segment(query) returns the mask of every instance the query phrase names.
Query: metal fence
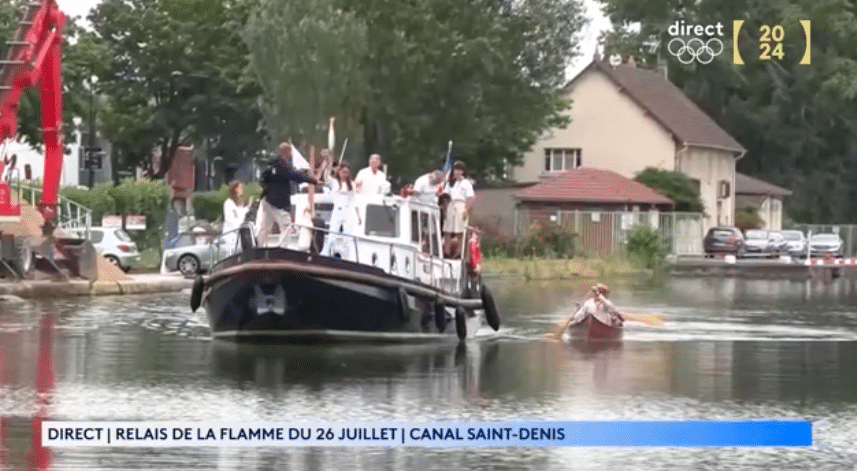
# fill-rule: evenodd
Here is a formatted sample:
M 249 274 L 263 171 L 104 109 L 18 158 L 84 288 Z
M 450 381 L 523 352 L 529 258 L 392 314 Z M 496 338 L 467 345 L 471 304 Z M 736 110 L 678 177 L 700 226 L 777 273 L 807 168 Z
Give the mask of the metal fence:
M 643 226 L 657 230 L 660 234 L 662 244 L 670 254 L 687 255 L 703 255 L 704 219 L 702 214 L 674 212 L 668 213 L 592 211 L 533 211 L 519 207 L 516 211 L 516 219 L 515 235 L 520 236 L 526 234 L 532 224 L 537 222 L 548 223 L 555 223 L 567 230 L 577 234 L 577 245 L 586 252 L 608 255 L 623 252 L 630 231 L 637 227 Z
M 812 234 L 827 233 L 833 233 L 838 234 L 844 243 L 844 255 L 848 257 L 857 256 L 857 225 L 803 224 L 793 224 L 789 227 L 783 229 L 790 230 L 798 230 L 804 233 L 807 238 Z

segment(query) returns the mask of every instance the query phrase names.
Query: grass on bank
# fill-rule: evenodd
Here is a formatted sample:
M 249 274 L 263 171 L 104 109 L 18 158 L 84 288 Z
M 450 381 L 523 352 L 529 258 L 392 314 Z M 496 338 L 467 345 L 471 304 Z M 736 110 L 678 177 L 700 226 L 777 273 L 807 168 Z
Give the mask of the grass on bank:
M 625 257 L 609 256 L 600 258 L 588 258 L 578 257 L 567 259 L 529 258 L 491 257 L 483 260 L 483 272 L 487 275 L 516 275 L 521 276 L 528 280 L 562 279 L 598 279 L 616 277 L 637 276 L 648 271 L 640 268 Z

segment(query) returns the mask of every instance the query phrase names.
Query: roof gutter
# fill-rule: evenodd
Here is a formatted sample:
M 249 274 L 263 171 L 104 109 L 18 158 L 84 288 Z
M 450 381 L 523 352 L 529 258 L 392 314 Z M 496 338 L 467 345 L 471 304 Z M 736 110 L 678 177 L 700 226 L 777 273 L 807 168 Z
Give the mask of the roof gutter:
M 741 149 L 723 146 L 708 144 L 697 143 L 689 142 L 685 142 L 683 146 L 687 147 L 691 146 L 700 147 L 726 151 L 730 152 L 739 153 L 739 154 L 736 160 L 743 158 L 746 153 L 746 149 Z

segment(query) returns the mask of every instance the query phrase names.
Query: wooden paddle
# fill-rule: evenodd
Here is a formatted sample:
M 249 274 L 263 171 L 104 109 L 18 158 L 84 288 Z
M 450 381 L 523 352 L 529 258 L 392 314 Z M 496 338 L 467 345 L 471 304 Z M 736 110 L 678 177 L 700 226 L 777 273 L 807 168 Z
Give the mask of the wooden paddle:
M 664 325 L 663 316 L 664 315 L 632 312 L 619 312 L 625 320 L 630 321 L 638 322 L 655 327 L 660 327 Z M 558 323 L 552 332 L 546 336 L 555 339 L 560 339 L 575 315 L 572 315 L 565 321 Z
M 651 326 L 658 327 L 663 326 L 664 322 L 662 316 L 657 314 L 638 313 L 632 312 L 619 312 L 626 320 L 638 322 L 646 324 Z

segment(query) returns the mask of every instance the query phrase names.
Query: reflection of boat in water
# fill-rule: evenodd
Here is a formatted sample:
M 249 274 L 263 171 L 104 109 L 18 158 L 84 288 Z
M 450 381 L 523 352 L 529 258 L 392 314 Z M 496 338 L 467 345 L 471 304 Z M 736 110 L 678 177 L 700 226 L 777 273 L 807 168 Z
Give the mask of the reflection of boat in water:
M 602 342 L 606 342 L 620 340 L 623 335 L 623 327 L 618 327 L 605 324 L 592 315 L 587 315 L 584 319 L 574 324 L 569 325 L 567 329 L 567 333 L 571 340 L 575 341 Z
M 313 227 L 296 224 L 297 234 L 287 235 L 281 247 L 263 247 L 255 241 L 250 227 L 239 228 L 241 250 L 215 264 L 207 278 L 198 277 L 191 293 L 191 308 L 205 307 L 213 337 L 240 339 L 272 338 L 291 343 L 316 343 L 336 341 L 402 342 L 450 340 L 472 337 L 481 324 L 483 316 L 496 331 L 499 327 L 499 318 L 493 297 L 466 261 L 472 252 L 478 254 L 478 245 L 465 244 L 460 258 L 441 257 L 440 219 L 437 205 L 397 196 L 365 195 L 354 197 L 360 221 L 349 233 L 330 233 L 325 226 L 329 222 L 332 196 L 316 195 L 313 205 L 318 215 Z M 311 203 L 307 194 L 296 194 L 292 199 L 295 214 L 305 214 Z M 329 238 L 329 254 L 317 254 L 326 233 Z
M 298 385 L 317 387 L 324 385 L 339 385 L 344 388 L 359 387 L 383 377 L 385 385 L 399 384 L 406 389 L 420 388 L 420 394 L 455 394 L 477 389 L 482 368 L 496 360 L 497 344 L 468 343 L 451 349 L 447 343 L 394 345 L 343 344 L 330 346 L 304 345 L 259 345 L 219 341 L 212 342 L 212 367 L 215 374 L 241 383 L 250 382 L 259 386 L 275 388 Z

